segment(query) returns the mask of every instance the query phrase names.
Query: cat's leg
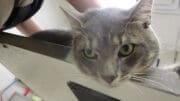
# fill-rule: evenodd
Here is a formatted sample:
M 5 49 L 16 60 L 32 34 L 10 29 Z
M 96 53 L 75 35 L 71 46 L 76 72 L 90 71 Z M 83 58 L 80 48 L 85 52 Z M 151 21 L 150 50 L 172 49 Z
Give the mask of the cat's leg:
M 47 41 L 50 42 L 63 45 L 67 46 L 71 46 L 72 44 L 72 34 L 69 32 L 58 30 L 46 30 L 38 32 L 35 33 L 31 36 L 29 37 L 34 38 Z

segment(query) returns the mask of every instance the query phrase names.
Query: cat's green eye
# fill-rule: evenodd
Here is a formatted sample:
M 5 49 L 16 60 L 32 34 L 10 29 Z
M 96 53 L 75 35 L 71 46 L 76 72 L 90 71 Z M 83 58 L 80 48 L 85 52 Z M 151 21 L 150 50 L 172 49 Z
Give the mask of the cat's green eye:
M 96 54 L 90 49 L 84 49 L 83 52 L 83 54 L 86 58 L 91 59 L 96 59 L 97 58 L 97 54 Z
M 123 45 L 120 49 L 118 55 L 120 57 L 124 57 L 128 56 L 133 53 L 135 45 L 134 47 L 134 44 L 126 44 L 128 45 Z

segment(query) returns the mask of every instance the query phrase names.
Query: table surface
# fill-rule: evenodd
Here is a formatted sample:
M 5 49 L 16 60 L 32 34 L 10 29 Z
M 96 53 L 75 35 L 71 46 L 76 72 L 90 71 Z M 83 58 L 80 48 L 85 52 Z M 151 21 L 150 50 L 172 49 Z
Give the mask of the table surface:
M 0 44 L 0 62 L 18 78 L 19 78 L 31 88 L 36 93 L 47 101 L 59 101 L 63 99 L 63 101 L 77 101 L 77 99 L 73 93 L 67 85 L 67 82 L 72 81 L 82 85 L 89 88 L 97 91 L 114 98 L 119 99 L 122 101 L 180 101 L 180 97 L 175 96 L 167 93 L 165 93 L 155 90 L 141 86 L 135 84 L 130 82 L 122 82 L 119 87 L 111 88 L 103 85 L 88 77 L 87 77 L 81 73 L 79 71 L 74 65 L 66 63 L 57 59 L 46 56 L 36 53 L 19 48 L 9 45 L 7 45 L 7 48 L 4 48 L 2 44 Z

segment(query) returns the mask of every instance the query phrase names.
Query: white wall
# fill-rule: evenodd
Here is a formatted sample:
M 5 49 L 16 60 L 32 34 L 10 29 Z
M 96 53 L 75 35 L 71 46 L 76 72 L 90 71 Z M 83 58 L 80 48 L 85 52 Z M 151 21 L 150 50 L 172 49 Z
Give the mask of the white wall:
M 159 38 L 161 45 L 161 56 L 160 54 L 161 61 L 161 65 L 165 65 L 174 63 L 175 62 L 174 59 L 176 56 L 175 51 L 179 51 L 176 62 L 180 62 L 180 26 L 180 4 L 179 6 L 180 1 L 178 0 L 156 0 L 155 3 L 154 10 L 152 18 L 152 26 L 154 29 Z
M 41 9 L 40 10 L 33 18 L 39 25 L 45 29 L 69 29 L 70 27 L 69 23 L 66 17 L 63 13 L 61 9 L 60 10 L 60 6 L 67 5 L 68 7 L 66 0 L 44 0 L 44 3 Z
M 161 44 L 161 53 L 165 56 L 161 58 L 164 62 L 164 64 L 169 64 L 174 62 L 175 49 L 178 49 L 180 52 L 180 41 L 177 43 L 177 39 L 178 41 L 180 38 L 179 39 L 180 29 L 180 23 L 177 22 L 180 22 L 180 15 L 176 15 L 160 14 L 154 14 L 153 16 L 152 25 L 154 29 L 160 40 Z M 176 45 L 177 44 L 178 44 L 178 46 Z M 179 61 L 180 63 L 180 60 L 178 60 Z

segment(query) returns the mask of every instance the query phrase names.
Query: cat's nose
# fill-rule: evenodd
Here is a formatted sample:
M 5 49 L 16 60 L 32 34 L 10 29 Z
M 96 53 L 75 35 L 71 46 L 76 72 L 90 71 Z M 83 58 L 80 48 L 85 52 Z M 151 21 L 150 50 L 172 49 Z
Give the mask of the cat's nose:
M 118 77 L 114 75 L 110 75 L 112 76 L 102 76 L 102 79 L 106 81 L 106 82 L 110 84 L 111 83 Z

